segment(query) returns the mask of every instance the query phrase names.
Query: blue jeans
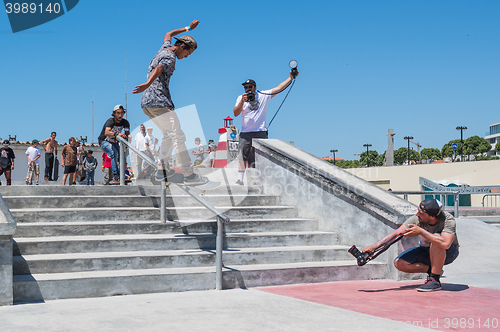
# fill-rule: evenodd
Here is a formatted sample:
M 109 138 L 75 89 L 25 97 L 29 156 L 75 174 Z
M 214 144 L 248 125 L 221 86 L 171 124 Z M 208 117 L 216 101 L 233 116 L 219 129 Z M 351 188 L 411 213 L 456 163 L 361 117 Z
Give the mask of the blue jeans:
M 103 141 L 101 144 L 101 148 L 108 156 L 111 160 L 111 163 L 113 175 L 115 179 L 119 179 L 119 170 L 118 166 L 119 154 L 119 144 L 113 143 L 107 141 Z
M 87 170 L 86 173 L 86 185 L 94 185 L 94 178 L 95 170 Z

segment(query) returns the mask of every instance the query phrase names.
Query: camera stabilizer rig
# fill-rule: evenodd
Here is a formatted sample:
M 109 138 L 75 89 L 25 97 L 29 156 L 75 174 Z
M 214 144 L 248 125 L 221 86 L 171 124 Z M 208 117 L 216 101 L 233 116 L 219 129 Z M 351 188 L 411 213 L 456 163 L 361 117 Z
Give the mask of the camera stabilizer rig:
M 381 247 L 377 249 L 372 253 L 368 252 L 362 252 L 358 250 L 354 244 L 348 251 L 351 254 L 357 259 L 357 263 L 359 267 L 364 265 L 371 260 L 375 259 L 377 257 L 384 252 L 393 244 L 397 242 L 403 238 L 404 234 L 403 233 L 399 233 L 394 239 L 385 244 Z
M 296 78 L 298 74 L 297 65 L 298 67 L 298 63 L 296 60 L 292 60 L 289 62 L 289 66 L 291 69 L 292 74 L 293 78 L 293 81 L 284 88 L 283 91 L 289 87 L 290 85 L 290 88 L 284 98 L 282 102 L 274 115 L 268 125 L 268 129 L 277 115 L 286 99 L 287 99 L 288 95 L 293 87 Z

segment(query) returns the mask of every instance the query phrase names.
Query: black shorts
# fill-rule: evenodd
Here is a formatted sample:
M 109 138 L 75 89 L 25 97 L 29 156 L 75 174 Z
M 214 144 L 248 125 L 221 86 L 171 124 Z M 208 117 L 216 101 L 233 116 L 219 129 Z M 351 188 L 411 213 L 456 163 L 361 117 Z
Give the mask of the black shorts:
M 396 259 L 400 259 L 412 264 L 419 262 L 430 266 L 431 264 L 429 250 L 430 252 L 430 247 L 424 247 L 421 246 L 408 249 L 399 255 Z M 446 258 L 444 264 L 445 266 L 451 263 L 458 257 L 459 253 L 458 249 L 455 244 L 451 243 L 453 244 L 446 250 Z
M 240 133 L 239 142 L 239 152 L 238 157 L 239 161 L 249 161 L 249 158 L 253 163 L 254 155 L 252 148 L 252 139 L 256 138 L 257 139 L 268 139 L 268 131 L 261 131 L 259 132 L 250 132 Z
M 75 173 L 76 171 L 76 166 L 65 166 L 64 170 L 64 174 L 66 174 Z

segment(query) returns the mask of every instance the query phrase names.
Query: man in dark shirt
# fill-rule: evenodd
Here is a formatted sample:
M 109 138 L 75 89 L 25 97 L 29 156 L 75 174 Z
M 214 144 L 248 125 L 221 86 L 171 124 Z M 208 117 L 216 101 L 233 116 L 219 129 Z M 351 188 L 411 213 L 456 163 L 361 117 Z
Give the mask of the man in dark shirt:
M 3 148 L 0 148 L 0 175 L 5 174 L 7 185 L 10 186 L 11 184 L 11 172 L 14 168 L 14 163 L 15 155 L 13 151 L 9 146 L 9 141 L 4 139 L 3 144 Z M 1 186 L 1 181 L 0 184 Z
M 130 125 L 128 121 L 123 118 L 126 111 L 122 105 L 116 105 L 112 114 L 112 117 L 108 119 L 104 125 L 100 135 L 98 138 L 101 149 L 108 155 L 111 160 L 112 171 L 114 178 L 114 184 L 120 184 L 118 163 L 119 159 L 119 145 L 116 136 L 119 136 L 125 139 L 129 139 L 130 135 Z M 123 129 L 126 133 L 121 133 Z

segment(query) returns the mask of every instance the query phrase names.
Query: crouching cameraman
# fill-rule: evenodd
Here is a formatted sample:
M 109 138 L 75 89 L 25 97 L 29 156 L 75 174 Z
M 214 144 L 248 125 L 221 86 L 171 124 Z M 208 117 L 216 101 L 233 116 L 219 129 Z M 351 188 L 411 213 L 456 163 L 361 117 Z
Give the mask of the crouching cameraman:
M 408 249 L 402 253 L 395 259 L 394 264 L 397 269 L 403 272 L 412 273 L 422 273 L 427 272 L 428 276 L 424 285 L 418 287 L 417 290 L 427 292 L 441 289 L 440 278 L 443 266 L 451 263 L 457 258 L 459 253 L 458 248 L 459 246 L 456 234 L 456 222 L 453 216 L 446 212 L 442 211 L 442 203 L 435 199 L 426 199 L 419 204 L 418 211 L 416 215 L 410 218 L 396 230 L 379 241 L 374 244 L 364 248 L 362 252 L 373 252 L 396 237 L 400 233 L 409 238 L 419 236 L 420 246 Z

